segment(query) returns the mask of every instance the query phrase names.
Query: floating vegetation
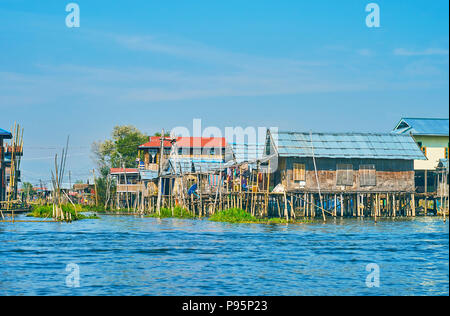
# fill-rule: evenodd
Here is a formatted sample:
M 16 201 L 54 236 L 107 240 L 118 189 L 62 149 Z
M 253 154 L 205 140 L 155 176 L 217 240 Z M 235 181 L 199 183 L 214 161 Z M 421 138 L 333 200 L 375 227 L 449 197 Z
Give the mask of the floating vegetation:
M 161 208 L 160 210 L 160 214 L 156 213 L 153 213 L 149 215 L 147 215 L 147 217 L 160 218 L 175 218 L 192 219 L 196 217 L 186 209 L 178 206 L 177 206 L 172 209 L 166 208 Z
M 94 206 L 96 205 L 78 205 L 77 207 L 81 208 L 80 212 L 88 212 L 101 213 L 120 212 L 124 212 L 128 210 L 115 210 L 107 208 L 106 208 L 102 205 Z
M 209 217 L 210 221 L 220 222 L 237 223 L 247 223 L 270 224 L 277 224 L 298 223 L 305 223 L 309 221 L 303 220 L 288 220 L 281 218 L 258 218 L 243 210 L 238 208 L 233 208 L 221 211 L 220 211 Z
M 69 204 L 62 204 L 61 207 L 61 211 L 65 214 L 66 220 L 74 221 L 84 219 L 100 219 L 96 214 L 89 215 L 85 215 L 81 213 L 86 212 L 91 212 L 91 210 L 85 208 L 85 206 L 79 205 L 74 206 Z M 31 212 L 27 214 L 28 217 L 45 218 L 52 218 L 54 214 L 55 210 L 53 205 L 42 205 L 38 206 L 34 206 Z

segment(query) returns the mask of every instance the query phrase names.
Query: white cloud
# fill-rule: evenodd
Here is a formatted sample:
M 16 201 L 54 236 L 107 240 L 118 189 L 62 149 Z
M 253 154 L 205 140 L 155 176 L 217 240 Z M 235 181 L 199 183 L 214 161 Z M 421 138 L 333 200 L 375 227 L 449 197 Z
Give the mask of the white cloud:
M 373 79 L 377 74 L 366 72 L 361 65 L 351 59 L 342 63 L 325 61 L 272 58 L 220 50 L 200 43 L 176 39 L 172 40 L 153 36 L 126 36 L 107 34 L 95 34 L 96 39 L 101 37 L 113 50 L 115 45 L 127 48 L 131 59 L 136 52 L 144 55 L 149 61 L 156 60 L 154 54 L 164 54 L 167 60 L 182 59 L 176 68 L 168 63 L 145 63 L 138 67 L 116 66 L 108 66 L 100 67 L 68 64 L 58 65 L 39 64 L 29 73 L 0 72 L 0 104 L 26 105 L 37 104 L 59 103 L 69 99 L 92 104 L 124 104 L 173 100 L 183 100 L 215 97 L 248 96 L 339 92 L 376 90 L 384 87 L 383 83 L 390 82 L 390 88 L 395 88 L 398 82 L 391 82 L 390 73 L 378 73 L 383 80 Z M 375 56 L 371 49 L 361 49 L 356 52 L 363 56 Z M 406 54 L 406 50 L 398 50 L 396 54 Z M 417 69 L 410 70 L 417 73 Z M 437 51 L 426 51 L 430 53 Z
M 364 48 L 365 49 L 361 49 L 357 50 L 357 53 L 362 56 L 371 57 L 369 56 L 374 56 L 375 54 L 372 50 Z
M 394 50 L 394 55 L 401 56 L 421 56 L 442 55 L 446 55 L 450 54 L 448 49 L 443 49 L 429 48 L 421 51 L 417 51 L 409 50 L 402 48 L 398 48 Z

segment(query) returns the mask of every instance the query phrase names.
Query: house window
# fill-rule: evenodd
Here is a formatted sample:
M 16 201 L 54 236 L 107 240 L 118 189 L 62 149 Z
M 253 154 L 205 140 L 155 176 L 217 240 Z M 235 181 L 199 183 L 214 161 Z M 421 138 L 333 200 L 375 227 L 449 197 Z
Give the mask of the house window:
M 423 152 L 426 157 L 427 154 L 427 150 L 425 146 L 424 147 L 422 142 L 419 142 L 417 143 L 421 151 Z
M 352 186 L 353 184 L 353 165 L 351 164 L 338 164 L 337 167 L 337 176 L 336 185 L 341 186 Z
M 374 164 L 367 164 L 365 165 L 360 165 L 359 169 L 360 177 L 360 185 L 363 186 L 376 186 L 376 169 Z
M 293 181 L 306 181 L 306 174 L 305 169 L 306 171 L 305 164 L 295 163 L 294 163 L 293 166 Z
M 427 149 L 424 145 L 422 148 L 421 146 L 421 149 L 425 156 L 427 156 Z
M 210 148 L 210 155 L 213 156 L 215 155 L 215 148 Z

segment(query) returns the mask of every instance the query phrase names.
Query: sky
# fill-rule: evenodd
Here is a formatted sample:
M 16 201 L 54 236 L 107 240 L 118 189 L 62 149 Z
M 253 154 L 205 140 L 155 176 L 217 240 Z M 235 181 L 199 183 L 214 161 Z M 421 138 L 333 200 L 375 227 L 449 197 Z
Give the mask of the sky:
M 48 184 L 55 153 L 60 153 L 69 134 L 70 144 L 67 166 L 73 182 L 90 178 L 94 165 L 91 152 L 91 142 L 106 140 L 115 125 L 133 125 L 148 135 L 182 125 L 192 130 L 193 118 L 202 119 L 202 127 L 277 127 L 281 130 L 328 132 L 389 132 L 402 117 L 448 117 L 449 113 L 449 5 L 447 0 L 333 1 L 268 0 L 164 1 L 142 0 L 74 0 L 80 9 L 80 28 L 66 27 L 66 5 L 72 1 L 0 0 L 0 128 L 9 130 L 16 120 L 24 129 L 24 156 L 22 162 L 22 180 L 38 184 L 40 179 Z M 380 7 L 380 28 L 366 26 L 366 4 L 374 2 Z

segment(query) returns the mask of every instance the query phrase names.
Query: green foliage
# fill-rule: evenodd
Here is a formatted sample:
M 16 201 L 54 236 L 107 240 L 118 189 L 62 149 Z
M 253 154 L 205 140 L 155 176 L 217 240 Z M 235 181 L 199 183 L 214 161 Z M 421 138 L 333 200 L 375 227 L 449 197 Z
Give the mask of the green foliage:
M 302 223 L 306 221 L 287 220 L 283 218 L 257 218 L 253 216 L 249 213 L 241 209 L 237 208 L 233 208 L 218 212 L 211 216 L 209 220 L 217 222 L 240 223 L 248 223 L 271 224 L 275 224 L 298 223 Z
M 84 219 L 98 219 L 97 215 L 85 215 L 81 213 L 91 211 L 85 207 L 87 206 L 76 205 L 76 212 L 72 204 L 66 204 L 61 206 L 64 214 L 70 213 L 73 221 Z M 53 205 L 42 205 L 40 206 L 34 206 L 31 212 L 27 215 L 28 217 L 45 218 L 52 218 L 53 214 Z
M 22 188 L 26 198 L 29 198 L 35 196 L 36 194 L 35 190 L 33 189 L 33 185 L 29 182 L 23 182 L 22 184 Z
M 112 199 L 114 195 L 116 190 L 116 185 L 114 180 L 113 182 L 110 176 L 108 179 L 108 176 L 104 177 L 103 176 L 99 178 L 96 178 L 96 183 L 98 199 L 99 207 L 104 209 L 104 204 L 105 206 L 108 199 L 107 191 L 108 189 L 108 184 L 110 187 L 110 192 L 109 201 L 107 202 L 112 203 L 111 199 Z
M 161 208 L 161 214 L 155 213 L 148 215 L 148 217 L 163 218 L 194 218 L 195 216 L 193 215 L 187 210 L 178 206 L 177 206 L 173 208 L 173 212 L 172 213 L 172 209 L 165 208 Z
M 134 126 L 129 125 L 127 126 L 115 126 L 111 134 L 111 139 L 108 139 L 103 142 L 94 142 L 92 145 L 92 150 L 95 156 L 96 162 L 100 173 L 100 177 L 96 179 L 97 188 L 97 192 L 99 203 L 104 205 L 108 199 L 107 194 L 108 181 L 107 177 L 109 173 L 110 168 L 121 168 L 124 166 L 127 168 L 132 168 L 136 167 L 136 159 L 138 155 L 138 146 L 148 141 L 148 137 L 143 134 Z M 113 183 L 110 189 L 111 196 L 113 196 L 115 188 Z
M 216 213 L 209 218 L 209 220 L 219 222 L 242 223 L 253 223 L 258 221 L 258 219 L 247 212 L 241 209 L 237 208 L 232 208 L 230 209 L 224 210 Z
M 160 137 L 161 135 L 161 133 L 157 132 L 153 134 L 155 135 L 154 136 Z M 165 133 L 165 136 L 163 137 L 170 137 L 170 133 Z
M 109 168 L 120 168 L 124 164 L 126 168 L 131 168 L 136 166 L 135 161 L 138 155 L 138 146 L 148 141 L 148 137 L 142 133 L 134 126 L 129 125 L 127 126 L 115 126 L 111 134 L 112 138 L 104 141 L 105 142 L 94 142 L 92 146 L 92 150 L 96 157 L 98 165 L 102 175 L 106 176 L 104 173 L 109 171 Z

